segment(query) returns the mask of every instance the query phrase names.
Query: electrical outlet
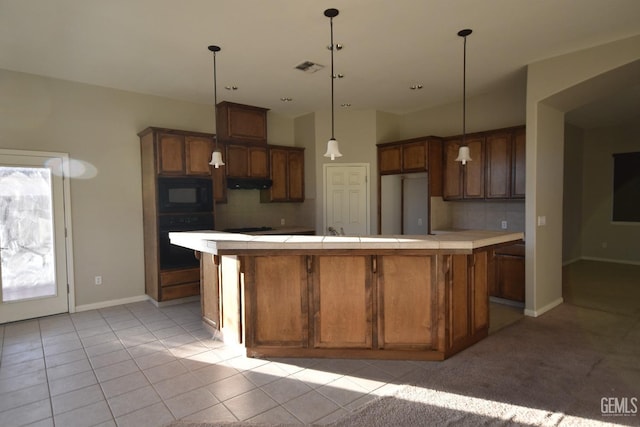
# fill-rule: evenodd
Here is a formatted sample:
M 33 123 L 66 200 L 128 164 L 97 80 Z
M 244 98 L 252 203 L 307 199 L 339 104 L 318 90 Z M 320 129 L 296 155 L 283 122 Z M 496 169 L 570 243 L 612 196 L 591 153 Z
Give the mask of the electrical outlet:
M 281 218 L 280 223 L 280 225 L 285 225 L 285 218 Z
M 508 228 L 507 223 L 507 222 L 508 221 L 504 220 L 502 221 L 501 222 L 501 227 L 502 229 L 506 229 Z
M 537 219 L 537 225 L 540 226 L 546 226 L 546 216 L 538 216 Z
M 102 276 L 95 276 L 94 281 L 96 286 L 97 285 L 102 285 Z
M 423 220 L 422 218 L 418 218 L 417 223 L 418 226 L 422 226 L 423 224 Z

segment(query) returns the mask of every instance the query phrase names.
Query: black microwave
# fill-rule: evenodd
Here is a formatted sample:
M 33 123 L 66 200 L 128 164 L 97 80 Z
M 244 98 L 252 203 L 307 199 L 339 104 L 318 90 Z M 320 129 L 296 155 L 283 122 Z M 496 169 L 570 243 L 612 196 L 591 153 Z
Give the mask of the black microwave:
M 182 212 L 186 213 L 197 212 L 212 212 L 213 208 L 213 203 L 212 180 L 205 178 L 174 178 L 164 177 L 158 179 L 158 211 L 161 213 L 178 213 Z

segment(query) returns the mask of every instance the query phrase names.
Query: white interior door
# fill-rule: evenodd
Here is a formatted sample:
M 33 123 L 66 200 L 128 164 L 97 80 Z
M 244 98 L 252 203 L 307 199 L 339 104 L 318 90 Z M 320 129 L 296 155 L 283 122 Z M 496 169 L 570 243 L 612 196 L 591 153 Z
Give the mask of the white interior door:
M 325 214 L 324 234 L 330 235 L 329 227 L 340 234 L 351 235 L 369 235 L 369 187 L 368 180 L 369 164 L 325 164 L 324 168 L 325 198 L 324 196 Z
M 68 163 L 66 155 L 55 153 L 42 153 L 0 149 L 0 323 L 50 315 L 69 311 L 69 297 L 68 292 L 70 281 L 68 275 L 69 266 L 67 237 L 69 237 L 67 221 L 68 188 L 64 178 Z

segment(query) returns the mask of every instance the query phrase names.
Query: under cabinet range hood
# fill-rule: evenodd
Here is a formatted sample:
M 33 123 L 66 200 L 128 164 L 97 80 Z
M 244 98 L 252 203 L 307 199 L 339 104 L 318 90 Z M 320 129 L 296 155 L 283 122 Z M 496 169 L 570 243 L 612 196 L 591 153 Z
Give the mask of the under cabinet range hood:
M 272 180 L 265 178 L 227 178 L 227 188 L 232 189 L 269 189 L 272 185 Z

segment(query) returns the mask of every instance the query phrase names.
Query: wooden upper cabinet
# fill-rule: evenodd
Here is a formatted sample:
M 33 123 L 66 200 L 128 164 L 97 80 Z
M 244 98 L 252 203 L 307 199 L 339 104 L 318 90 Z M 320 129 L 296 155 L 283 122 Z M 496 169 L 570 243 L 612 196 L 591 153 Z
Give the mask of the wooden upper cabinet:
M 511 174 L 512 178 L 511 193 L 511 198 L 525 198 L 526 188 L 526 129 L 523 127 L 517 129 L 514 131 L 512 152 L 512 170 Z
M 429 148 L 428 141 L 425 139 L 417 141 L 413 140 L 399 142 L 392 145 L 383 145 L 378 147 L 378 159 L 379 171 L 380 175 L 407 173 L 414 172 L 424 172 L 428 170 Z
M 211 168 L 209 164 L 213 150 L 213 143 L 212 138 L 192 136 L 185 136 L 185 151 L 186 175 L 211 175 Z
M 264 178 L 268 177 L 267 146 L 255 146 L 243 144 L 226 144 L 226 173 L 227 177 L 238 178 Z
M 289 193 L 288 195 L 289 201 L 301 202 L 305 200 L 304 165 L 304 152 L 302 148 L 297 150 L 289 150 L 288 157 L 288 187 Z
M 485 170 L 484 165 L 484 147 L 485 137 L 467 137 L 467 144 L 469 148 L 472 161 L 468 162 L 465 166 L 461 166 L 463 169 L 463 174 L 464 178 L 463 182 L 464 198 L 466 199 L 477 198 L 484 198 L 484 174 Z
M 185 175 L 185 169 L 184 142 L 184 136 L 172 134 L 160 134 L 158 137 L 157 162 L 157 170 L 158 174 L 169 175 Z
M 378 163 L 379 173 L 382 175 L 402 173 L 401 155 L 402 145 L 393 145 L 389 146 L 379 147 L 378 152 Z
M 450 139 L 444 141 L 444 150 L 443 154 L 444 160 L 444 167 L 443 176 L 444 180 L 443 187 L 443 198 L 446 200 L 455 200 L 463 198 L 463 190 L 462 186 L 463 180 L 463 172 L 459 163 L 455 161 L 458 155 L 460 144 L 460 140 L 456 139 Z
M 159 175 L 193 175 L 210 176 L 211 174 L 209 163 L 212 151 L 213 143 L 211 137 L 186 135 L 178 133 L 159 133 L 157 141 L 157 170 Z
M 213 190 L 214 198 L 214 202 L 219 203 L 223 203 L 227 202 L 226 171 L 226 165 L 224 166 L 220 166 L 217 168 L 211 167 L 212 172 Z M 226 158 L 222 160 L 226 162 Z
M 509 198 L 511 191 L 511 166 L 512 144 L 512 134 L 508 132 L 489 134 L 486 139 L 486 198 Z
M 402 145 L 402 166 L 403 172 L 418 172 L 427 171 L 428 159 L 428 147 L 426 141 L 419 141 L 421 142 L 407 143 Z
M 526 131 L 524 127 L 514 128 L 487 133 L 486 142 L 486 154 L 487 158 L 486 169 L 486 197 L 504 199 L 525 197 L 526 137 Z
M 267 147 L 248 146 L 248 165 L 249 177 L 263 177 L 265 178 L 269 176 L 268 162 Z
M 266 202 L 301 202 L 305 200 L 304 187 L 304 149 L 296 147 L 273 146 L 269 146 L 269 154 L 270 162 L 269 166 L 272 183 L 272 187 L 261 194 L 261 201 Z M 269 197 L 264 197 L 265 192 Z
M 438 137 L 429 136 L 419 138 L 389 143 L 378 144 L 378 165 L 379 175 L 384 175 L 408 173 L 429 172 L 429 191 L 432 196 L 442 196 L 442 139 Z
M 223 141 L 263 143 L 267 144 L 267 113 L 268 109 L 252 106 L 228 102 L 220 102 L 217 106 L 217 130 L 219 139 Z
M 444 147 L 444 173 L 443 196 L 444 200 L 469 199 L 475 199 L 484 198 L 484 140 L 484 136 L 471 135 L 467 135 L 466 139 L 466 143 L 469 148 L 471 160 L 464 165 L 455 160 L 458 155 L 459 148 L 463 141 L 458 137 L 446 140 Z

